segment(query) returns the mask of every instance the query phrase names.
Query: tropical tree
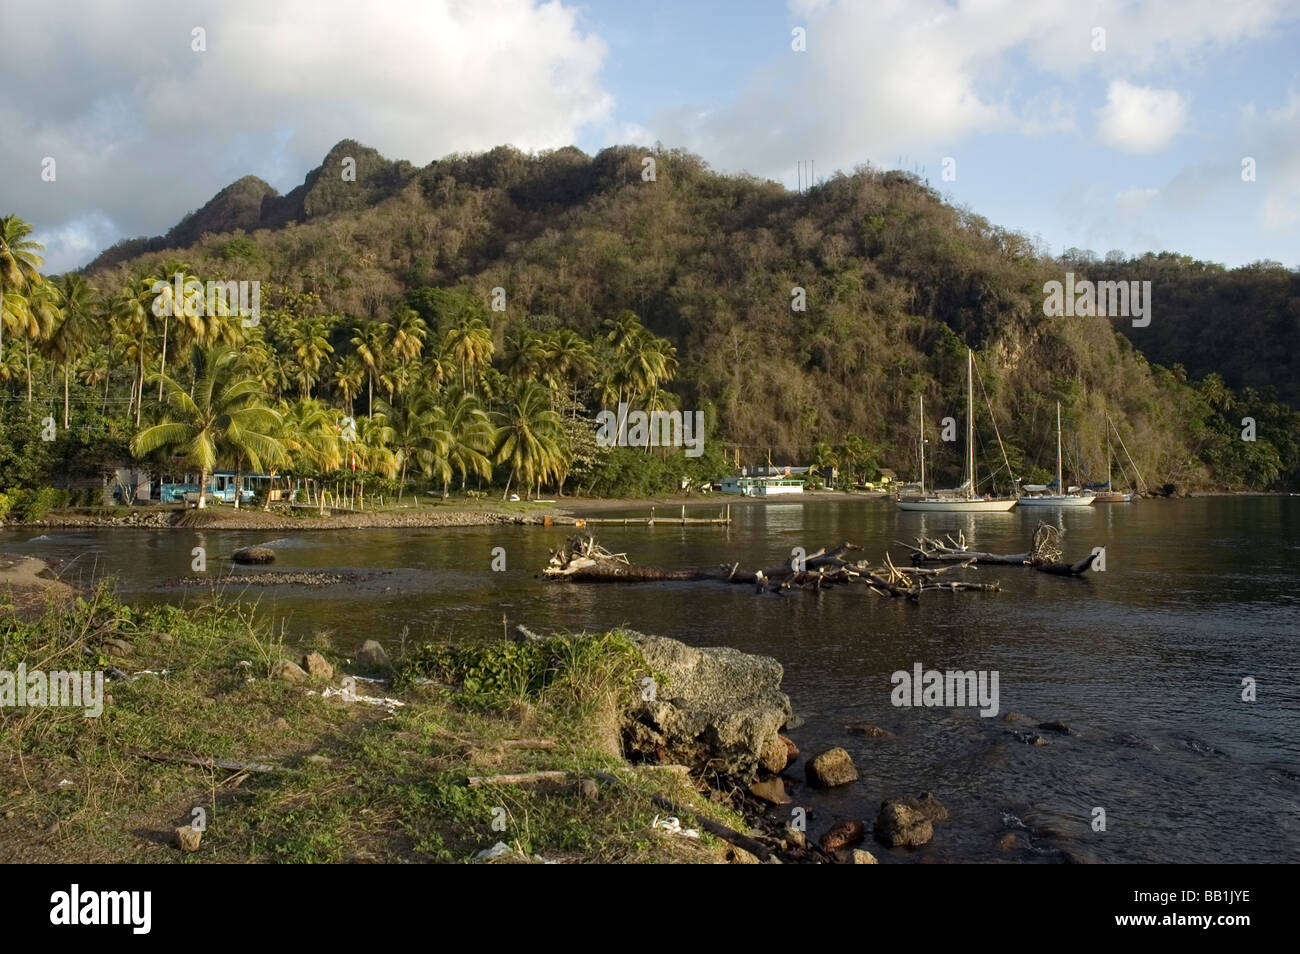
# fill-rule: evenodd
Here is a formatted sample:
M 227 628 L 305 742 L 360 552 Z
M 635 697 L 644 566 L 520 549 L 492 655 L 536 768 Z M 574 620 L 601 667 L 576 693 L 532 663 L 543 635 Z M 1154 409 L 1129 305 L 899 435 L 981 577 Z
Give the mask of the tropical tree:
M 517 476 L 530 496 L 534 487 L 538 487 L 546 479 L 559 476 L 567 465 L 568 451 L 563 432 L 561 416 L 551 407 L 550 396 L 546 388 L 534 381 L 521 381 L 506 408 L 497 414 L 499 425 L 495 461 L 510 465 L 510 474 L 503 493 L 503 500 L 508 497 L 511 484 Z
M 224 343 L 203 348 L 195 346 L 192 356 L 195 384 L 193 397 L 176 379 L 162 375 L 164 398 L 164 421 L 137 433 L 130 442 L 131 453 L 139 458 L 165 447 L 181 454 L 187 463 L 200 469 L 198 508 L 205 508 L 207 475 L 223 460 L 240 460 L 259 470 L 272 468 L 285 461 L 285 445 L 275 436 L 281 425 L 280 415 L 260 402 L 263 392 L 259 382 L 239 369 L 236 353 Z
M 82 275 L 75 273 L 65 273 L 58 281 L 58 288 L 62 302 L 61 319 L 48 341 L 48 354 L 55 365 L 63 368 L 64 409 L 63 422 L 65 430 L 69 425 L 69 385 L 73 367 L 90 343 L 96 326 L 95 303 L 93 289 Z
M 466 316 L 459 319 L 447 329 L 443 342 L 443 348 L 461 367 L 461 390 L 467 389 L 466 373 L 468 368 L 476 369 L 490 364 L 494 351 L 494 345 L 490 328 L 479 318 Z
M 31 225 L 18 216 L 12 214 L 0 218 L 0 360 L 3 360 L 3 335 L 6 327 L 12 328 L 21 323 L 23 297 L 28 287 L 41 281 L 40 269 L 44 266 L 43 256 L 44 246 L 29 238 L 33 230 Z M 11 304 L 8 300 L 11 296 L 15 299 Z
M 367 411 L 374 413 L 374 385 L 376 379 L 387 367 L 386 356 L 387 341 L 384 327 L 381 323 L 372 321 L 353 327 L 354 334 L 351 340 L 357 356 L 368 374 L 369 384 Z
M 488 456 L 495 448 L 496 432 L 490 417 L 473 394 L 455 391 L 446 395 L 443 406 L 445 427 L 448 434 L 446 458 L 450 470 L 454 469 L 461 476 L 461 490 L 465 490 L 467 476 L 471 473 L 486 480 L 491 477 L 492 465 Z M 444 481 L 443 497 L 448 496 L 448 486 Z

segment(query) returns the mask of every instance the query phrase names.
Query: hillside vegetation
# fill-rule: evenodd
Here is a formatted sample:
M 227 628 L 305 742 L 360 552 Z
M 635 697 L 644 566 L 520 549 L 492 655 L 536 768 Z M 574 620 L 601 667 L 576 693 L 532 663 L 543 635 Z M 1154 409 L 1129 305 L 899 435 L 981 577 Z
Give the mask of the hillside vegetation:
M 698 157 L 676 150 L 617 147 L 590 158 L 573 147 L 531 156 L 505 146 L 477 156 L 452 156 L 418 169 L 346 140 L 285 197 L 251 176 L 232 185 L 162 238 L 131 240 L 105 252 L 87 271 L 103 294 L 178 259 L 200 278 L 262 282 L 263 327 L 242 333 L 284 365 L 282 390 L 368 413 L 374 375 L 356 395 L 335 371 L 363 354 L 355 328 L 370 321 L 391 329 L 414 312 L 437 343 L 472 316 L 490 331 L 494 364 L 518 378 L 529 374 L 526 341 L 570 329 L 596 347 L 592 372 L 564 375 L 568 411 L 612 406 L 619 395 L 704 412 L 712 444 L 744 462 L 839 463 L 861 477 L 884 465 L 908 476 L 916 471 L 917 398 L 925 396 L 931 468 L 941 482 L 955 483 L 963 461 L 961 443 L 941 440 L 941 418 L 953 416 L 964 434 L 966 346 L 977 350 L 977 420 L 982 479 L 1002 466 L 994 419 L 1015 475 L 1043 480 L 1055 469 L 1055 401 L 1062 402 L 1068 472 L 1090 482 L 1105 480 L 1110 417 L 1148 483 L 1185 487 L 1286 485 L 1300 476 L 1300 418 L 1281 401 L 1296 399 L 1287 343 L 1294 340 L 1296 277 L 1284 270 L 1202 272 L 1202 284 L 1184 292 L 1181 270 L 1159 285 L 1152 325 L 1140 332 L 1122 318 L 1045 318 L 1043 284 L 1070 268 L 1093 277 L 1155 278 L 1150 260 L 1111 265 L 1048 259 L 1026 238 L 949 204 L 913 175 L 862 168 L 797 195 L 770 181 L 712 173 Z M 669 367 L 647 387 L 631 387 L 601 359 L 629 310 L 662 345 Z M 1277 329 L 1264 349 L 1226 348 L 1218 337 L 1187 340 L 1193 319 L 1212 295 L 1225 329 L 1248 319 L 1232 305 L 1242 288 L 1250 323 Z M 328 348 L 305 376 L 286 328 L 313 316 Z M 438 381 L 458 376 L 433 346 L 417 355 L 415 376 Z M 461 384 L 488 400 L 495 388 L 484 378 Z M 1242 417 L 1258 421 L 1257 441 L 1241 440 Z M 492 310 L 494 289 L 504 290 L 504 311 Z M 347 158 L 355 160 L 356 182 L 344 178 Z M 653 181 L 644 176 L 646 156 L 654 160 Z

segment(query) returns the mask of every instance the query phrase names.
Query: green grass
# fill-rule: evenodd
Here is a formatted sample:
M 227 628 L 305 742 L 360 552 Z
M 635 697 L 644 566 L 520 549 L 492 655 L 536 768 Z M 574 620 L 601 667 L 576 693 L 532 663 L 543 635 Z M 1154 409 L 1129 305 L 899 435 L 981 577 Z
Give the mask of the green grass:
M 213 602 L 193 609 L 130 608 L 102 589 L 29 622 L 0 616 L 0 668 L 80 669 L 110 664 L 100 642 L 109 637 L 130 641 L 135 651 L 110 663 L 130 672 L 168 671 L 104 684 L 110 700 L 97 720 L 62 709 L 0 709 L 0 861 L 89 862 L 462 862 L 500 840 L 546 860 L 593 862 L 721 861 L 725 848 L 707 835 L 698 842 L 654 831 L 652 794 L 662 794 L 743 831 L 743 819 L 701 797 L 689 779 L 670 771 L 630 768 L 618 753 L 618 716 L 646 669 L 633 645 L 619 632 L 522 644 L 504 642 L 477 647 L 419 646 L 397 661 L 393 688 L 381 690 L 408 703 L 390 715 L 381 707 L 322 698 L 323 681 L 300 686 L 267 677 L 284 650 L 281 640 L 238 604 Z M 510 786 L 468 787 L 466 778 L 535 771 L 609 772 L 625 784 L 602 783 L 596 801 L 569 790 L 549 794 Z M 248 774 L 145 759 L 136 751 L 273 763 L 280 771 Z M 207 814 L 201 850 L 184 855 L 170 843 L 175 827 L 189 823 L 197 807 Z M 555 740 L 551 750 L 519 749 L 505 743 L 523 737 Z M 346 663 L 323 635 L 314 646 L 339 667 Z

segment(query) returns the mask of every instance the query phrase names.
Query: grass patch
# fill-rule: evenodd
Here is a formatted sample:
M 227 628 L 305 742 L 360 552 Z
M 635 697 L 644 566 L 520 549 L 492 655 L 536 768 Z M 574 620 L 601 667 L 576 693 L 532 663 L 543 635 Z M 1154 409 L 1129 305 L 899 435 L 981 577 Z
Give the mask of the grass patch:
M 733 827 L 747 827 L 736 814 L 701 797 L 690 779 L 671 771 L 630 768 L 619 755 L 618 717 L 647 671 L 634 645 L 621 632 L 474 647 L 419 646 L 398 661 L 392 687 L 381 691 L 406 703 L 395 710 L 321 695 L 341 678 L 297 684 L 270 678 L 273 665 L 287 654 L 281 637 L 239 604 L 212 600 L 190 609 L 129 607 L 102 588 L 29 621 L 0 615 L 0 669 L 101 669 L 112 664 L 129 677 L 106 682 L 103 715 L 88 719 L 80 709 L 0 707 L 0 860 L 52 862 L 462 862 L 500 840 L 518 849 L 518 857 L 581 862 L 720 861 L 729 849 L 707 835 L 694 841 L 655 830 L 653 794 L 664 795 Z M 466 778 L 541 771 L 609 772 L 625 784 L 600 784 L 597 799 L 569 789 L 549 793 L 510 786 L 468 787 Z M 274 772 L 246 772 L 141 758 L 143 752 L 272 764 Z M 207 824 L 200 851 L 185 855 L 172 845 L 173 829 L 195 820 L 197 808 Z M 130 655 L 110 654 L 108 639 L 130 643 Z M 519 748 L 519 739 L 546 739 L 552 748 Z M 317 646 L 337 664 L 342 659 L 326 646 Z

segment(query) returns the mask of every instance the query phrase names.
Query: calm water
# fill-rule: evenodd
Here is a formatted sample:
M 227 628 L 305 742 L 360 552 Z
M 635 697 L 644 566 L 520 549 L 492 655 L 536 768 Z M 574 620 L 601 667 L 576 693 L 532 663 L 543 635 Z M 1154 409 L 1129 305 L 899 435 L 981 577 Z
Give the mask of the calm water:
M 67 576 L 116 575 L 125 594 L 135 599 L 184 601 L 187 592 L 161 583 L 189 572 L 192 547 L 206 546 L 210 573 L 227 572 L 232 549 L 273 541 L 279 570 L 359 568 L 384 571 L 365 583 L 328 589 L 253 588 L 247 591 L 298 635 L 328 628 L 342 649 L 375 637 L 392 650 L 406 627 L 409 639 L 489 639 L 519 621 L 536 630 L 628 626 L 702 645 L 727 645 L 776 657 L 785 667 L 784 687 L 806 725 L 790 733 L 804 753 L 835 744 L 849 749 L 863 775 L 858 784 L 827 794 L 798 788 L 794 802 L 809 807 L 809 833 L 816 836 L 839 817 L 873 818 L 880 800 L 932 790 L 952 813 L 930 846 L 916 852 L 876 850 L 884 861 L 1051 859 L 1053 847 L 1103 861 L 1247 862 L 1300 860 L 1300 498 L 1152 500 L 1073 511 L 971 515 L 902 513 L 884 501 L 733 505 L 733 527 L 599 527 L 601 543 L 640 562 L 682 567 L 741 562 L 745 568 L 784 562 L 795 545 L 809 550 L 851 539 L 875 560 L 889 547 L 898 563 L 906 557 L 895 541 L 961 530 L 980 550 L 1022 552 L 1039 518 L 1062 522 L 1068 559 L 1105 545 L 1108 570 L 1079 581 L 1015 568 L 982 568 L 974 578 L 1003 582 L 1000 594 L 929 594 L 919 604 L 885 599 L 858 589 L 759 597 L 750 588 L 713 583 L 582 586 L 545 584 L 534 578 L 565 529 L 508 527 L 283 534 L 124 530 L 105 532 L 0 532 L 0 549 L 76 561 Z M 982 719 L 976 709 L 896 708 L 890 702 L 890 674 L 919 662 L 926 668 L 998 671 L 1000 714 Z M 1079 735 L 1042 734 L 1050 744 L 1032 747 L 1016 739 L 1001 714 L 1023 712 L 1033 721 L 1065 720 Z M 1007 855 L 994 844 L 1009 829 L 1040 834 Z M 895 735 L 874 740 L 846 733 L 854 720 L 876 723 Z M 505 548 L 508 571 L 491 573 L 492 548 Z M 1258 701 L 1240 701 L 1245 676 L 1257 680 Z M 1092 831 L 1093 808 L 1105 808 L 1106 832 Z

